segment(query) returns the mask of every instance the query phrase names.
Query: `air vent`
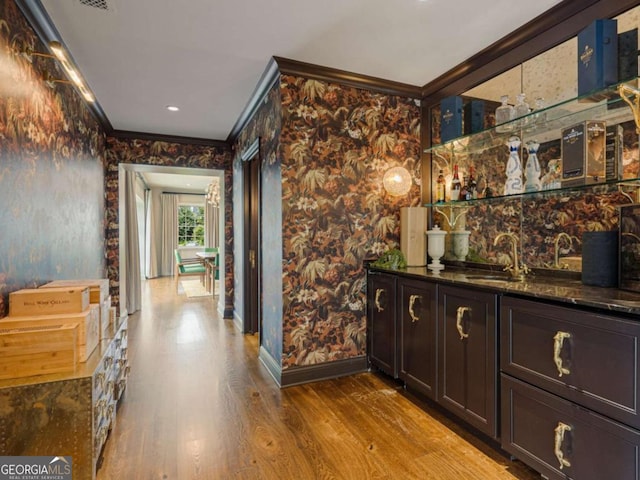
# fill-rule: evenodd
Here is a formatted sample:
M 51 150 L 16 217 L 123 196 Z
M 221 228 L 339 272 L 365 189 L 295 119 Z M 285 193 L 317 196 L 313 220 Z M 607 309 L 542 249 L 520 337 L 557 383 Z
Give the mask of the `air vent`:
M 91 7 L 106 11 L 107 11 L 111 10 L 106 0 L 78 0 L 80 4 Z

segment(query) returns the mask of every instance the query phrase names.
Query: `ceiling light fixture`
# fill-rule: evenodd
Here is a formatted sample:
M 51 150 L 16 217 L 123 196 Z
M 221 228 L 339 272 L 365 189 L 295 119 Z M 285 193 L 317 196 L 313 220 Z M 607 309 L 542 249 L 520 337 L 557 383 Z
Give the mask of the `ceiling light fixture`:
M 220 184 L 218 179 L 213 179 L 211 183 L 205 188 L 206 195 L 205 198 L 208 203 L 215 207 L 219 207 L 221 198 L 220 197 L 221 194 L 220 189 Z
M 175 112 L 179 111 L 179 107 L 172 105 L 168 105 L 167 104 L 166 109 L 172 112 Z

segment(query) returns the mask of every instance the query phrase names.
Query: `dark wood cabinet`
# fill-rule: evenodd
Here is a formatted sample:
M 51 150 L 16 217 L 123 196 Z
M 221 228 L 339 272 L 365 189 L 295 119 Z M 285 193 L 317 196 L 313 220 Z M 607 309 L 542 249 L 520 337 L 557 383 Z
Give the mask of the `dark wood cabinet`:
M 501 307 L 501 367 L 502 371 L 597 412 L 636 428 L 640 428 L 640 374 L 640 323 L 612 316 L 515 298 L 504 298 Z
M 368 311 L 368 357 L 372 365 L 395 378 L 398 376 L 397 359 L 396 304 L 396 276 L 369 270 L 367 278 L 368 297 L 369 299 L 367 307 Z
M 502 401 L 502 447 L 549 479 L 565 479 L 594 480 L 610 479 L 623 480 L 638 480 L 640 469 L 640 432 L 584 408 L 578 407 L 573 403 L 504 374 L 501 379 Z
M 397 296 L 398 308 L 397 315 L 399 343 L 398 353 L 399 359 L 399 376 L 407 386 L 435 400 L 436 399 L 437 357 L 436 351 L 437 341 L 437 284 L 418 280 L 399 278 L 397 285 Z
M 438 290 L 439 363 L 438 400 L 442 405 L 478 429 L 494 438 L 498 438 L 497 413 L 497 323 L 496 319 L 498 295 L 470 288 L 439 285 Z

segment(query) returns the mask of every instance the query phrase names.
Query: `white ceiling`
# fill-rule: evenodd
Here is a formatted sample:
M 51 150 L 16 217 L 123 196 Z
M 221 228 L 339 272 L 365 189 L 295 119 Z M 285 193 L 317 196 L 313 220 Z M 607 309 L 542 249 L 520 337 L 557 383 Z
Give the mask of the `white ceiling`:
M 226 0 L 105 0 L 108 11 L 82 4 L 80 0 L 40 0 L 44 6 L 114 129 L 169 135 L 225 140 L 247 103 L 271 57 L 276 56 L 418 86 L 424 85 L 555 5 L 559 0 L 516 1 L 510 0 Z M 166 105 L 178 105 L 181 111 L 172 113 L 165 109 Z

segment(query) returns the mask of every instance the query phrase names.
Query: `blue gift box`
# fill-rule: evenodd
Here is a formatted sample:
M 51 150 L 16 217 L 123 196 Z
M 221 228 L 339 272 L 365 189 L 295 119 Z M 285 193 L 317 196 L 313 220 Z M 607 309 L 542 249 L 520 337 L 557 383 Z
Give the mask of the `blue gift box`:
M 458 137 L 462 136 L 463 118 L 463 102 L 461 97 L 457 96 L 443 98 L 440 104 L 441 109 L 440 116 L 440 125 L 441 141 L 445 142 Z
M 484 129 L 484 110 L 485 102 L 482 100 L 470 100 L 464 107 L 464 134 L 476 133 Z
M 618 60 L 617 51 L 618 47 L 617 26 L 617 20 L 605 19 L 600 19 L 593 22 L 578 34 L 578 95 L 581 96 L 593 91 L 602 89 L 618 82 Z

